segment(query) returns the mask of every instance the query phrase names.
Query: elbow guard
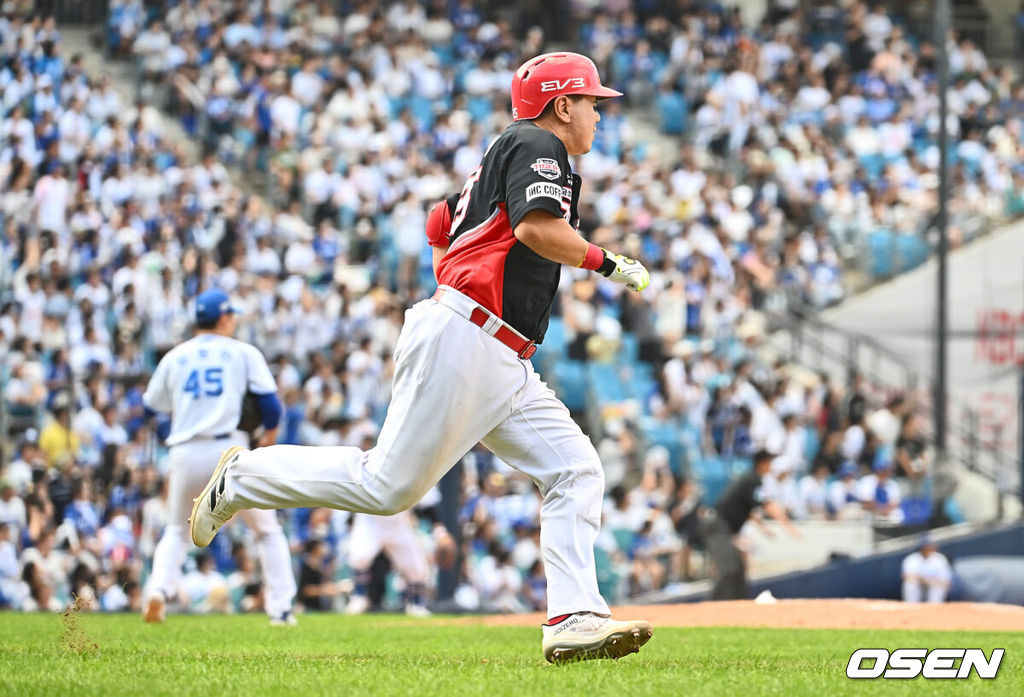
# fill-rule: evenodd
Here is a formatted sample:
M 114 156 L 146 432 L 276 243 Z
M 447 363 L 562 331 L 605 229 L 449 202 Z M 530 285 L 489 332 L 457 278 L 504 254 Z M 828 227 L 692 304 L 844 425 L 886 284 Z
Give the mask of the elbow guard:
M 268 430 L 272 430 L 278 426 L 280 422 L 282 414 L 282 405 L 276 393 L 259 394 L 257 397 L 259 403 L 261 414 L 263 427 Z
M 433 247 L 447 248 L 450 243 L 450 235 L 454 210 L 458 200 L 458 196 L 454 195 L 436 204 L 428 215 L 426 226 L 426 233 L 429 245 Z

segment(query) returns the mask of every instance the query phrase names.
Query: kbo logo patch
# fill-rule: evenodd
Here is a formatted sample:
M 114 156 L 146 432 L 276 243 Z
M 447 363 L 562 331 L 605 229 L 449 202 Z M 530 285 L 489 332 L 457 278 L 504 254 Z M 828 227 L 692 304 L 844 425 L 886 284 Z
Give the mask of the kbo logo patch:
M 540 175 L 550 180 L 557 179 L 561 173 L 559 165 L 556 160 L 549 158 L 539 158 L 531 165 L 531 169 Z

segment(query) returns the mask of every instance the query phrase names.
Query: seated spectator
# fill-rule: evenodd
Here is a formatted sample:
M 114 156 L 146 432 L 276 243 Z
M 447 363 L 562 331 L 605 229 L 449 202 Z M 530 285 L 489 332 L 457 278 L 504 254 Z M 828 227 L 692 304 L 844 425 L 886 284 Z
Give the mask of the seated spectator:
M 828 507 L 832 515 L 838 520 L 848 520 L 863 517 L 864 512 L 859 491 L 859 483 L 857 479 L 858 467 L 854 461 L 846 460 L 839 466 L 838 479 L 832 482 L 828 488 Z
M 99 532 L 101 525 L 101 520 L 99 512 L 92 500 L 92 487 L 90 481 L 83 478 L 74 482 L 73 486 L 72 501 L 65 509 L 64 522 L 72 525 L 77 534 L 81 537 L 90 537 L 95 535 Z
M 522 592 L 522 577 L 511 561 L 509 553 L 500 543 L 495 542 L 490 545 L 489 554 L 478 562 L 476 574 L 483 609 L 491 612 L 508 613 L 523 612 L 524 608 L 520 599 Z
M 67 553 L 55 548 L 55 534 L 51 529 L 42 533 L 35 546 L 27 549 L 22 553 L 23 580 L 29 585 L 31 596 L 26 602 L 31 604 L 31 609 L 58 611 L 63 607 L 63 601 L 68 599 L 69 572 L 73 561 Z
M 299 575 L 298 590 L 298 600 L 307 611 L 328 611 L 333 609 L 338 590 L 332 579 L 333 567 L 327 556 L 327 546 L 323 539 L 314 538 L 307 541 Z
M 924 421 L 920 414 L 911 413 L 904 416 L 899 435 L 896 441 L 896 451 L 895 458 L 898 469 L 898 474 L 914 481 L 920 481 L 929 471 L 926 442 L 923 435 L 924 429 Z
M 0 480 L 0 523 L 10 528 L 11 539 L 16 540 L 20 538 L 21 532 L 27 524 L 27 511 L 23 500 L 17 495 L 13 486 L 7 479 Z
M 77 434 L 71 429 L 70 414 L 67 397 L 61 394 L 55 401 L 52 409 L 53 419 L 40 431 L 39 447 L 45 453 L 48 465 L 52 467 L 63 461 L 74 458 L 80 447 L 80 440 Z
M 896 524 L 902 522 L 903 517 L 900 505 L 902 499 L 899 485 L 891 478 L 892 472 L 892 462 L 883 458 L 877 460 L 874 465 L 872 474 L 866 475 L 859 480 L 857 487 L 857 494 L 864 508 L 868 511 L 878 520 Z
M 952 583 L 952 569 L 948 560 L 937 548 L 930 536 L 924 535 L 920 541 L 918 550 L 905 558 L 901 565 L 903 601 L 910 603 L 919 603 L 923 601 L 930 603 L 944 603 Z
M 526 588 L 525 593 L 529 609 L 536 611 L 545 611 L 547 603 L 547 589 L 546 578 L 544 574 L 543 562 L 539 559 L 532 564 L 527 573 L 524 583 Z
M 226 580 L 216 569 L 213 557 L 207 554 L 200 554 L 195 557 L 196 568 L 184 576 L 182 580 L 182 586 L 189 608 L 194 612 L 202 613 L 219 612 L 224 612 L 228 605 L 229 592 Z
M 820 461 L 814 468 L 813 472 L 801 478 L 798 485 L 799 493 L 799 501 L 796 512 L 796 519 L 815 519 L 819 520 L 834 517 L 828 513 L 828 484 L 829 470 L 828 465 Z
M 22 580 L 16 545 L 13 541 L 12 529 L 9 524 L 0 522 L 0 608 L 17 609 L 21 607 L 29 595 L 28 585 Z

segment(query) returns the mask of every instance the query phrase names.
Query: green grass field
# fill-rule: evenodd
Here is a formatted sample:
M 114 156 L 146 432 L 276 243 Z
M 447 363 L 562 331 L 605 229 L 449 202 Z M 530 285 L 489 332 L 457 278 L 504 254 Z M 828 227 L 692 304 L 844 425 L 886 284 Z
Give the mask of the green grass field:
M 147 626 L 136 616 L 81 615 L 69 622 L 57 615 L 0 614 L 0 695 L 192 696 L 333 695 L 475 695 L 524 697 L 562 695 L 721 695 L 725 696 L 786 695 L 829 696 L 853 694 L 918 695 L 1024 695 L 1024 633 L 792 630 L 725 628 L 659 628 L 643 652 L 617 661 L 594 661 L 558 667 L 545 664 L 540 651 L 540 628 L 495 627 L 431 620 L 416 622 L 400 616 L 302 616 L 298 627 L 272 629 L 260 616 L 172 616 L 164 626 Z M 1006 653 L 997 680 L 914 681 L 851 681 L 844 676 L 847 659 L 855 648 L 876 647 L 925 647 L 1006 648 Z

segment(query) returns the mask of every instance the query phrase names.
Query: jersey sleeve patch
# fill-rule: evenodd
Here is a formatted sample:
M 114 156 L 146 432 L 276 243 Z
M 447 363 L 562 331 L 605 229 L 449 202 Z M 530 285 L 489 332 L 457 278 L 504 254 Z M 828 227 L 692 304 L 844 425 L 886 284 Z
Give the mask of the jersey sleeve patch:
M 539 197 L 543 197 L 550 198 L 556 201 L 561 205 L 563 200 L 565 187 L 557 184 L 551 184 L 539 182 L 527 186 L 525 190 L 525 200 L 528 202 Z
M 557 161 L 551 158 L 539 158 L 529 167 L 535 172 L 546 179 L 555 180 L 561 176 L 561 169 Z

